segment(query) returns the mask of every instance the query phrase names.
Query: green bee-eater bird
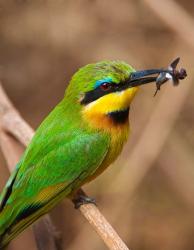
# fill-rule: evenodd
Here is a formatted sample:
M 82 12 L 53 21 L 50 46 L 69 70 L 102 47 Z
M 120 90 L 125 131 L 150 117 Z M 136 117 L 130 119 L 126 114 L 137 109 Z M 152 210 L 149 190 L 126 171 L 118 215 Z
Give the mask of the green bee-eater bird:
M 72 198 L 81 186 L 95 178 L 105 170 L 117 157 L 120 153 L 127 139 L 129 132 L 129 123 L 128 118 L 130 105 L 140 85 L 158 80 L 157 76 L 149 76 L 166 72 L 173 73 L 168 70 L 152 70 L 136 71 L 129 65 L 121 61 L 103 61 L 95 64 L 90 64 L 80 69 L 72 78 L 63 99 L 54 109 L 42 123 L 36 132 L 32 140 L 8 181 L 0 197 L 0 249 L 4 248 L 8 243 L 27 227 L 55 206 L 59 201 L 65 197 Z M 81 196 L 77 198 L 78 204 L 91 201 Z

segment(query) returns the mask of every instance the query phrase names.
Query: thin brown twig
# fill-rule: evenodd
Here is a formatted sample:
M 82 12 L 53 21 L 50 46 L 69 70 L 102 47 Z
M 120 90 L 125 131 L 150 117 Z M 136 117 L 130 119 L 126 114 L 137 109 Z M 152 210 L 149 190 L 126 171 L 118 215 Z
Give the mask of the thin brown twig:
M 10 133 L 18 139 L 23 145 L 27 146 L 29 143 L 34 133 L 32 129 L 29 126 L 22 118 L 18 112 L 13 106 L 6 95 L 3 89 L 0 84 L 0 119 L 2 128 L 6 131 Z M 84 204 L 79 209 L 82 214 L 91 225 L 102 239 L 108 248 L 112 250 L 128 250 L 128 248 L 116 232 L 105 218 L 100 212 L 96 206 L 91 204 Z M 49 248 L 44 248 L 47 249 Z

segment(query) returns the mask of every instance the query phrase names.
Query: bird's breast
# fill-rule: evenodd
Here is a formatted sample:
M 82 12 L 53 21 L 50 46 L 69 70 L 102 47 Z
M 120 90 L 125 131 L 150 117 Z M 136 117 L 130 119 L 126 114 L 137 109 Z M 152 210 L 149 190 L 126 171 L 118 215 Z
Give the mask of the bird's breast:
M 119 127 L 117 127 L 117 130 L 115 129 L 112 130 L 110 134 L 110 140 L 108 150 L 106 155 L 100 166 L 98 168 L 95 173 L 86 180 L 86 182 L 89 182 L 94 179 L 102 173 L 108 166 L 115 161 L 120 154 L 122 150 L 124 145 L 127 140 L 129 133 L 130 130 L 128 125 L 124 124 L 126 125 L 122 127 L 122 129 Z
M 125 98 L 120 99 L 122 95 L 126 95 L 126 93 L 122 94 L 116 94 L 114 101 L 111 97 L 110 102 L 105 103 L 105 98 L 102 104 L 102 99 L 94 102 L 86 106 L 82 111 L 83 119 L 86 123 L 89 128 L 100 133 L 104 133 L 110 137 L 107 153 L 103 161 L 96 171 L 93 176 L 88 179 L 87 182 L 93 179 L 104 171 L 110 164 L 114 162 L 121 152 L 124 144 L 127 140 L 129 132 L 129 103 Z

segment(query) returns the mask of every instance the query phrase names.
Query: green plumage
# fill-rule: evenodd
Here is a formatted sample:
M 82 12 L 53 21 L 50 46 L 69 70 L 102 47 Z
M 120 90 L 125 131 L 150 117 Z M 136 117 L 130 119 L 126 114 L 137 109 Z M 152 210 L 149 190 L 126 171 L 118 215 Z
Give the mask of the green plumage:
M 104 62 L 96 64 L 92 64 L 85 67 L 78 71 L 73 78 L 67 90 L 64 98 L 55 108 L 43 122 L 37 130 L 35 135 L 26 150 L 16 169 L 11 176 L 1 195 L 0 206 L 0 248 L 6 246 L 10 241 L 13 238 L 25 228 L 42 215 L 49 211 L 56 203 L 64 197 L 69 195 L 80 187 L 84 183 L 86 179 L 93 175 L 104 159 L 109 149 L 111 137 L 108 133 L 91 128 L 82 118 L 82 106 L 79 101 L 86 92 L 94 89 L 95 82 L 109 76 L 117 83 L 126 78 L 133 69 L 126 64 L 121 62 Z
M 128 118 L 130 105 L 138 89 L 139 85 L 155 82 L 159 91 L 161 85 L 172 78 L 175 84 L 186 77 L 186 71 L 183 69 L 177 72 L 176 68 L 179 58 L 173 61 L 168 69 L 156 69 L 137 71 L 135 73 L 133 68 L 125 63 L 120 61 L 105 61 L 94 64 L 87 65 L 79 70 L 73 77 L 66 91 L 65 96 L 62 100 L 43 122 L 37 130 L 30 144 L 27 148 L 22 158 L 11 175 L 0 197 L 0 249 L 2 249 L 17 235 L 41 216 L 46 213 L 64 197 L 72 198 L 79 188 L 99 175 L 115 160 L 120 153 L 127 139 L 129 130 L 129 123 Z

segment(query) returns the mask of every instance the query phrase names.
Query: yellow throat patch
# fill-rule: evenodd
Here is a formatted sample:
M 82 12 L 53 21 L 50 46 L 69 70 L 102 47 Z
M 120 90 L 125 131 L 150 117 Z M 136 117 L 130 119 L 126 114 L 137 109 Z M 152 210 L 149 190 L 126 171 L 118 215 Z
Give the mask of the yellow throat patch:
M 122 128 L 128 124 L 128 122 L 124 124 L 116 124 L 112 121 L 108 115 L 108 114 L 113 112 L 117 112 L 128 109 L 138 89 L 138 87 L 133 87 L 135 88 L 129 88 L 125 90 L 119 92 L 115 92 L 105 95 L 94 101 L 90 103 L 84 107 L 82 112 L 84 117 L 87 121 L 90 126 L 97 129 L 102 129 L 107 131 L 114 130 L 114 131 Z

